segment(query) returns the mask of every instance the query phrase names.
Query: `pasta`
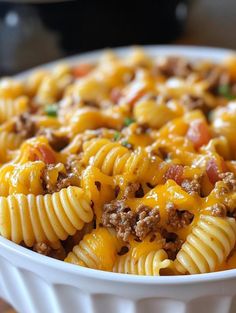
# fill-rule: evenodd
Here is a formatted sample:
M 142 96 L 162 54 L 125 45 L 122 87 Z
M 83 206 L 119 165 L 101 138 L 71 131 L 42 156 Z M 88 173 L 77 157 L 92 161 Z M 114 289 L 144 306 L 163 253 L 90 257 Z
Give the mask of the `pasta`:
M 217 63 L 203 60 L 192 60 L 179 56 L 151 56 L 141 49 L 135 48 L 131 54 L 121 57 L 110 50 L 92 63 L 57 64 L 51 68 L 39 69 L 20 80 L 12 78 L 0 78 L 0 235 L 30 250 L 79 266 L 124 274 L 159 276 L 168 275 L 188 275 L 205 273 L 236 268 L 236 148 L 235 142 L 236 118 L 236 55 Z
M 3 131 L 0 134 L 0 144 L 1 148 L 0 155 L 0 162 L 3 163 L 10 161 L 10 150 L 14 150 L 18 148 L 19 148 L 20 144 L 22 143 L 23 139 L 20 135 L 14 133 Z
M 167 255 L 164 250 L 161 249 L 157 251 L 152 251 L 147 254 L 142 255 L 140 259 L 136 260 L 130 255 L 128 254 L 118 257 L 116 262 L 113 268 L 113 271 L 119 273 L 132 274 L 141 275 L 158 276 L 162 273 L 168 274 L 175 274 L 175 269 L 173 265 L 173 261 L 169 260 Z
M 77 187 L 69 187 L 57 193 L 35 196 L 31 194 L 27 195 L 20 194 L 14 194 L 7 197 L 0 197 L 0 218 L 1 222 L 0 227 L 0 231 L 3 236 L 17 243 L 23 242 L 30 247 L 36 242 L 50 242 L 54 243 L 59 240 L 65 240 L 70 235 L 75 234 L 76 230 L 82 229 L 83 225 L 91 221 L 93 216 L 89 200 L 83 192 L 83 190 Z
M 117 252 L 119 251 L 119 242 L 115 235 L 108 230 L 104 228 L 99 228 L 86 235 L 78 245 L 74 247 L 72 252 L 70 252 L 65 260 L 66 262 L 84 266 L 91 268 L 103 270 L 111 271 L 115 262 Z
M 161 161 L 157 156 L 154 161 L 154 158 L 150 160 L 147 153 L 144 148 L 140 147 L 135 150 L 131 152 L 125 147 L 118 143 L 112 142 L 108 140 L 104 139 L 94 139 L 85 143 L 83 148 L 84 150 L 84 154 L 82 162 L 86 164 L 90 164 L 101 169 L 102 172 L 107 175 L 118 175 L 128 173 L 146 181 L 152 183 L 156 183 L 156 176 L 152 173 L 158 172 Z
M 186 241 L 177 255 L 175 263 L 176 263 L 176 267 L 179 272 L 192 274 L 205 273 L 211 271 L 215 271 L 217 266 L 220 266 L 224 262 L 235 245 L 236 239 L 236 224 L 235 220 L 231 218 L 225 219 L 217 217 L 207 216 L 201 216 L 197 226 L 193 228 L 192 233 L 188 235 Z
M 28 102 L 28 98 L 24 96 L 22 96 L 15 99 L 1 99 L 0 97 L 0 123 L 6 121 L 12 117 L 19 115 L 27 111 Z

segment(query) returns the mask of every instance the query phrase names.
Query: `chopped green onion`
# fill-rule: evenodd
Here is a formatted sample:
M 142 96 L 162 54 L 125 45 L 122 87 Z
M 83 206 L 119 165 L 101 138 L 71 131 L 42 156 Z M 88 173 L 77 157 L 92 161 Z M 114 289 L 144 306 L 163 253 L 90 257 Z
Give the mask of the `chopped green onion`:
M 122 146 L 123 146 L 129 149 L 133 147 L 132 146 L 127 140 L 124 140 L 121 142 Z
M 129 126 L 131 124 L 135 122 L 136 121 L 132 118 L 127 117 L 127 118 L 124 119 L 124 124 L 125 126 Z
M 232 100 L 236 98 L 231 92 L 231 89 L 229 85 L 225 84 L 226 85 L 220 85 L 218 88 L 218 94 L 230 100 Z
M 49 116 L 53 117 L 57 117 L 58 106 L 55 104 L 50 105 L 46 106 L 45 111 L 45 113 Z
M 115 132 L 113 137 L 114 141 L 118 141 L 121 137 L 121 133 L 117 131 Z

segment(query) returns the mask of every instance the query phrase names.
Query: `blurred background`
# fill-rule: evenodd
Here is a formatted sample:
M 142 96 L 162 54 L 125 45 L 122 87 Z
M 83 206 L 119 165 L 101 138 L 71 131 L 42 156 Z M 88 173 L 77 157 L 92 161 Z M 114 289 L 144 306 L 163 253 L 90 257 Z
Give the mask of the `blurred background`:
M 138 44 L 182 44 L 215 46 L 236 49 L 236 39 L 235 35 L 236 25 L 235 15 L 236 11 L 236 0 L 118 0 L 72 0 L 68 1 L 46 0 L 24 0 L 0 1 L 0 76 L 13 74 L 20 71 L 45 62 L 84 51 L 107 47 Z M 14 312 L 7 304 L 0 300 L 0 313 L 10 313 Z
M 234 38 L 236 4 L 236 0 L 142 0 L 138 1 L 128 0 L 85 0 L 58 1 L 46 0 L 24 0 L 0 1 L 0 76 L 12 74 L 33 66 L 65 56 L 84 51 L 100 48 L 136 44 L 156 44 L 171 43 L 219 46 L 236 48 L 236 42 Z

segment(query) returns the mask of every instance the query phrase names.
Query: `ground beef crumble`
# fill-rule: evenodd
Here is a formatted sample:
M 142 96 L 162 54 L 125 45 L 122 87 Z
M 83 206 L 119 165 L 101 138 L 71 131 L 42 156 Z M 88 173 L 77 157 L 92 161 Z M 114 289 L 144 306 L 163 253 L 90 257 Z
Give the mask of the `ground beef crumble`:
M 62 245 L 57 249 L 55 249 L 49 246 L 47 243 L 43 242 L 37 242 L 39 243 L 35 243 L 33 247 L 33 251 L 37 252 L 38 253 L 47 256 L 60 260 L 64 260 L 66 256 L 65 250 Z
M 181 101 L 186 108 L 190 111 L 194 110 L 199 109 L 205 114 L 206 114 L 209 112 L 210 108 L 206 102 L 205 102 L 203 98 L 197 96 L 185 94 L 181 99 Z
M 102 217 L 102 225 L 106 227 L 113 227 L 117 231 L 117 235 L 125 241 L 127 241 L 130 235 L 132 234 L 138 238 L 139 240 L 143 240 L 149 233 L 156 231 L 160 218 L 159 210 L 156 208 L 152 208 L 144 205 L 140 205 L 134 213 L 131 209 L 126 205 L 125 200 L 114 200 L 110 203 L 104 205 L 104 209 Z
M 40 130 L 40 131 L 38 134 L 38 135 L 42 135 L 46 137 L 47 138 L 50 145 L 55 151 L 60 151 L 64 148 L 69 144 L 69 137 L 64 135 L 58 134 L 54 131 L 56 130 L 49 129 L 45 129 L 44 130 Z
M 37 242 L 39 243 L 35 243 L 33 247 L 33 250 L 38 253 L 43 255 L 48 256 L 50 255 L 52 250 L 50 246 L 43 242 Z
M 158 209 L 156 208 L 151 208 L 145 205 L 141 205 L 137 208 L 136 217 L 136 223 L 134 226 L 135 235 L 141 240 L 143 240 L 149 233 L 154 232 L 157 230 L 158 224 L 160 220 L 160 214 Z
M 176 57 L 165 57 L 167 58 L 160 59 L 156 67 L 157 72 L 158 72 L 168 77 L 175 76 L 185 78 L 191 73 L 192 68 L 190 63 L 186 60 L 182 58 Z
M 129 183 L 126 188 L 124 192 L 124 197 L 125 199 L 134 197 L 138 198 L 142 198 L 144 196 L 144 192 L 141 184 L 137 182 L 133 182 L 135 183 Z
M 226 70 L 218 66 L 215 65 L 209 69 L 205 74 L 205 77 L 204 77 L 208 83 L 208 90 L 213 93 L 216 94 L 218 94 L 218 87 L 222 85 L 228 85 L 230 82 L 230 77 Z
M 177 234 L 172 232 L 168 232 L 167 230 L 163 228 L 161 231 L 161 234 L 164 239 L 163 248 L 166 252 L 168 254 L 168 258 L 172 260 L 174 260 L 182 245 L 184 241 L 180 239 L 179 239 Z
M 193 195 L 200 195 L 201 190 L 201 186 L 198 179 L 195 178 L 191 180 L 189 179 L 184 179 L 182 183 L 181 182 L 181 186 L 188 194 Z
M 227 212 L 227 210 L 226 206 L 222 203 L 217 203 L 213 205 L 208 209 L 210 210 L 212 215 L 216 217 L 225 217 Z
M 236 179 L 234 173 L 230 172 L 219 173 L 219 178 L 224 182 L 229 191 L 236 191 Z
M 33 120 L 33 116 L 28 113 L 23 113 L 15 118 L 14 128 L 14 132 L 18 134 L 24 138 L 29 138 L 34 136 L 37 130 L 35 122 Z
M 57 192 L 64 188 L 71 186 L 79 186 L 79 178 L 76 174 L 69 172 L 65 171 L 64 165 L 60 163 L 59 163 L 55 165 L 50 164 L 46 166 L 42 173 L 41 179 L 42 181 L 43 188 L 46 194 L 47 193 L 52 193 Z M 58 176 L 56 181 L 53 183 L 50 177 L 50 171 L 54 170 L 57 166 L 58 170 Z
M 168 203 L 166 208 L 167 210 L 168 217 L 167 224 L 171 226 L 174 229 L 180 229 L 185 227 L 189 225 L 192 221 L 194 217 L 194 215 L 190 212 L 186 210 L 177 210 L 174 204 L 170 202 L 171 203 Z

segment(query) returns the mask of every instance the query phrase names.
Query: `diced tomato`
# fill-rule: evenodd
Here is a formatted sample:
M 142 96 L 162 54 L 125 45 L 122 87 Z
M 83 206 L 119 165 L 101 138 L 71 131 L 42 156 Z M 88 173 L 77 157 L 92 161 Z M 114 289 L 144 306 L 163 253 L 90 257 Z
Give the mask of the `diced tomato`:
M 182 165 L 174 164 L 176 165 L 171 165 L 166 172 L 165 177 L 166 180 L 171 179 L 175 181 L 176 183 L 180 185 L 182 183 L 183 179 L 183 171 L 184 167 Z
M 80 64 L 72 68 L 72 72 L 73 76 L 77 77 L 75 78 L 80 78 L 85 76 L 92 70 L 93 66 L 92 64 L 84 63 L 82 64 Z
M 39 151 L 41 155 L 41 160 L 45 162 L 47 164 L 55 163 L 56 161 L 56 157 L 54 151 L 49 147 L 45 144 L 42 144 L 37 147 L 37 148 Z
M 122 92 L 120 88 L 116 87 L 112 89 L 111 92 L 110 96 L 112 101 L 117 104 L 122 96 Z
M 227 166 L 224 160 L 220 160 L 220 164 L 218 165 L 216 160 L 214 159 L 210 159 L 207 163 L 206 168 L 206 172 L 210 181 L 213 185 L 218 181 L 220 180 L 219 175 L 219 173 L 228 171 L 227 170 Z
M 57 163 L 56 162 L 56 156 L 53 150 L 45 144 L 41 143 L 43 144 L 38 145 L 35 147 L 30 148 L 29 153 L 29 160 L 34 161 L 40 160 L 47 164 Z
M 211 138 L 210 132 L 209 131 L 208 126 L 206 122 L 201 120 L 195 120 L 197 121 L 193 121 L 188 130 L 186 135 L 189 140 L 192 141 L 193 145 L 194 145 L 195 149 L 199 149 L 202 146 L 207 144 Z

